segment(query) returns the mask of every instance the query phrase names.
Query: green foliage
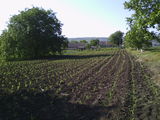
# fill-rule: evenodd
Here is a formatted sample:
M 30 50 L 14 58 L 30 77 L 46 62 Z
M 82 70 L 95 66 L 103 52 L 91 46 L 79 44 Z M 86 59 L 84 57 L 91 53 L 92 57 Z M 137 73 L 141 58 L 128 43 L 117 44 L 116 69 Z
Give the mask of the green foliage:
M 99 40 L 97 39 L 93 40 L 90 41 L 90 46 L 98 46 L 99 44 Z
M 12 40 L 12 37 L 10 36 L 9 32 L 6 31 L 8 30 L 4 30 L 1 36 L 0 37 L 0 54 L 1 58 L 5 59 L 9 58 L 7 57 L 13 55 L 13 54 L 15 50 L 8 49 L 11 47 L 16 45 L 15 44 Z M 11 42 L 12 41 L 12 44 Z
M 61 119 L 68 120 L 78 120 L 82 116 L 90 120 L 90 119 L 99 117 L 87 117 L 90 116 L 87 111 L 91 111 L 93 114 L 93 110 L 97 110 L 97 107 L 88 109 L 88 104 L 85 108 L 84 104 L 71 104 L 68 99 L 70 96 L 74 97 L 73 94 L 81 92 L 81 89 L 85 94 L 81 97 L 76 97 L 75 102 L 83 103 L 84 101 L 88 101 L 93 95 L 96 98 L 97 93 L 94 95 L 90 91 L 86 96 L 87 90 L 83 90 L 84 85 L 89 86 L 86 83 L 85 79 L 92 83 L 93 79 L 97 83 L 97 73 L 99 74 L 99 72 L 95 72 L 96 70 L 99 71 L 100 68 L 107 69 L 107 67 L 102 67 L 102 65 L 106 65 L 109 59 L 113 56 L 117 49 L 107 48 L 109 49 L 103 49 L 99 51 L 92 51 L 90 50 L 78 51 L 67 56 L 63 56 L 61 60 L 45 60 L 19 61 L 0 63 L 0 119 L 3 120 L 63 120 Z M 93 86 L 96 91 L 100 89 L 105 86 L 102 78 L 97 84 L 101 87 L 97 87 L 94 85 L 90 85 L 91 88 Z M 73 86 L 78 86 L 78 89 L 76 88 Z M 95 78 L 91 77 L 94 75 Z
M 69 42 L 71 43 L 79 43 L 79 41 L 73 40 L 71 41 Z
M 146 28 L 151 27 L 156 27 L 158 31 L 160 28 L 160 21 L 159 23 L 160 15 L 160 10 L 159 12 L 160 5 L 160 1 L 158 0 L 131 0 L 129 1 L 124 3 L 125 8 L 130 10 L 134 11 L 134 14 L 130 17 L 132 18 L 128 18 L 128 22 L 133 23 L 137 23 L 139 26 L 140 27 Z
M 90 49 L 91 47 L 92 46 L 88 43 L 86 46 L 87 49 Z
M 108 39 L 114 44 L 118 46 L 122 45 L 123 39 L 123 32 L 119 31 L 114 32 L 116 33 L 111 34 L 109 38 Z
M 1 48 L 0 50 L 2 58 L 7 60 L 12 59 L 17 59 L 15 58 L 22 59 L 39 58 L 51 55 L 58 53 L 61 53 L 61 50 L 65 47 L 66 47 L 68 42 L 67 41 L 65 37 L 61 35 L 61 29 L 62 25 L 61 23 L 56 17 L 52 10 L 47 10 L 47 11 L 41 8 L 33 7 L 33 8 L 22 11 L 17 15 L 15 15 L 11 17 L 8 25 L 8 29 L 3 32 L 0 38 Z
M 125 37 L 125 41 L 124 43 L 126 47 L 130 47 L 139 49 L 151 46 L 151 41 L 149 41 L 153 38 L 149 31 L 145 31 L 145 30 L 138 29 L 135 27 L 134 27 L 129 31 L 127 32 Z
M 137 60 L 143 61 L 143 62 L 145 65 L 146 66 L 152 71 L 152 77 L 155 83 L 160 86 L 160 74 L 159 70 L 160 72 L 160 66 L 159 68 L 160 62 L 160 47 L 151 47 L 144 50 L 146 51 L 142 53 L 136 50 L 130 49 L 128 49 L 128 53 L 129 52 L 134 55 L 139 59 Z
M 80 43 L 84 43 L 86 44 L 89 43 L 85 40 L 81 40 Z
M 125 37 L 127 41 L 127 44 L 131 47 L 142 48 L 145 44 L 145 46 L 149 46 L 149 38 L 150 40 L 157 39 L 158 41 L 158 38 L 156 34 L 157 30 L 159 33 L 160 27 L 160 20 L 159 22 L 160 16 L 160 10 L 159 12 L 160 5 L 160 1 L 158 0 L 129 0 L 124 3 L 125 8 L 129 10 L 134 12 L 130 18 L 127 18 L 127 21 L 131 29 L 127 34 L 127 36 Z M 153 30 L 154 28 L 154 32 L 149 32 L 151 27 Z

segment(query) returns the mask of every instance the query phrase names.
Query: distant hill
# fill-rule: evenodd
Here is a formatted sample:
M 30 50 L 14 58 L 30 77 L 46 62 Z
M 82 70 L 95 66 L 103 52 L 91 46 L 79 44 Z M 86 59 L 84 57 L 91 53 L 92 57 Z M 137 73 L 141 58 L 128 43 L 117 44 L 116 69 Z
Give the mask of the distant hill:
M 81 37 L 77 38 L 68 38 L 69 41 L 73 41 L 73 40 L 77 41 L 84 40 L 89 41 L 95 39 L 99 39 L 101 41 L 108 41 L 108 38 L 106 37 Z

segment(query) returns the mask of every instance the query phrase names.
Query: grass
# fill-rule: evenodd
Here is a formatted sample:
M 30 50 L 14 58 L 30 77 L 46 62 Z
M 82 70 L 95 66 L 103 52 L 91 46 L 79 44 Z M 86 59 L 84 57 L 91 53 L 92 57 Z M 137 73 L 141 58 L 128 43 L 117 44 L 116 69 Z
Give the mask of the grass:
M 94 52 L 94 56 L 96 54 L 100 54 L 105 52 L 103 51 L 112 51 L 116 49 L 119 49 L 117 48 L 99 48 L 101 49 L 93 50 L 88 50 L 90 49 L 84 50 L 64 50 L 63 53 L 65 55 L 93 55 Z
M 128 51 L 132 53 L 132 54 L 138 58 L 137 60 L 144 63 L 151 71 L 153 73 L 153 77 L 152 78 L 156 84 L 160 86 L 160 47 L 153 47 L 151 48 L 145 49 L 144 52 L 141 53 L 140 51 L 128 49 Z

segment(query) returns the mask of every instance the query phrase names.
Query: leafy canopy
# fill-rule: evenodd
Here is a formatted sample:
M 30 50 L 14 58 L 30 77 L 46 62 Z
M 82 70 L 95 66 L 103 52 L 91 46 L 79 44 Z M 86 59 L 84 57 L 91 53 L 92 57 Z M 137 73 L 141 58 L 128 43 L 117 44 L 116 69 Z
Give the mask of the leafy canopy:
M 61 29 L 62 25 L 55 15 L 52 10 L 44 10 L 43 8 L 33 7 L 33 8 L 22 11 L 17 15 L 12 16 L 10 19 L 7 30 L 4 30 L 0 38 L 0 49 L 1 57 L 5 59 L 17 59 L 15 58 L 22 59 L 39 58 L 51 55 L 58 53 L 61 53 L 62 49 L 67 46 L 67 41 L 65 37 L 61 35 L 62 30 Z
M 99 44 L 99 40 L 97 39 L 93 40 L 90 41 L 90 46 L 98 46 Z
M 123 35 L 124 33 L 120 31 L 116 31 L 116 32 L 110 35 L 108 39 L 110 40 L 110 42 L 118 46 L 122 45 L 123 39 Z
M 126 40 L 125 42 L 128 46 L 138 48 L 143 48 L 143 46 L 150 46 L 149 43 L 151 43 L 151 40 L 155 39 L 159 40 L 158 39 L 157 35 L 158 36 L 160 28 L 160 1 L 158 0 L 129 0 L 124 3 L 125 8 L 129 10 L 134 12 L 130 18 L 127 18 L 127 21 L 130 27 L 130 31 L 126 34 L 125 40 Z M 150 30 L 153 29 L 153 31 Z
M 85 40 L 81 40 L 80 43 L 84 43 L 86 44 L 89 43 Z
M 147 28 L 154 27 L 152 28 L 156 27 L 157 30 L 160 30 L 160 23 L 159 18 L 160 20 L 160 1 L 158 0 L 129 0 L 129 1 L 124 3 L 125 8 L 130 10 L 134 11 L 134 12 L 130 18 L 128 18 L 128 22 L 131 24 L 135 24 L 134 23 L 138 24 L 138 27 Z
M 149 40 L 153 38 L 149 31 L 145 31 L 140 29 L 135 28 L 137 27 L 132 27 L 132 29 L 126 33 L 125 39 L 124 43 L 126 47 L 130 47 L 139 49 L 151 46 L 151 41 Z M 146 36 L 143 36 L 144 35 Z

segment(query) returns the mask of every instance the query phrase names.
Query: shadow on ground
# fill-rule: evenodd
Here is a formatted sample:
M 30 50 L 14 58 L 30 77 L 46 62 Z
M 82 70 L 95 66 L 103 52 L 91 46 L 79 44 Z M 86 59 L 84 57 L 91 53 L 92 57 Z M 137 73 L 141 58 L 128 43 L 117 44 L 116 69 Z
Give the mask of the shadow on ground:
M 156 52 L 160 52 L 160 47 L 154 47 L 156 48 L 152 48 L 144 49 L 147 51 Z
M 68 101 L 69 97 L 63 96 L 59 96 L 55 95 L 53 91 L 49 91 L 40 93 L 33 92 L 25 90 L 21 90 L 23 91 L 17 91 L 16 93 L 8 94 L 1 91 L 0 98 L 0 120 L 98 120 L 102 117 L 108 114 L 107 111 L 113 108 L 111 107 L 96 106 L 77 104 L 69 103 Z
M 23 60 L 27 61 L 30 60 L 28 61 L 33 60 L 56 60 L 71 59 L 85 59 L 89 58 L 104 57 L 108 57 L 114 55 L 112 54 L 99 54 L 95 55 L 56 55 L 44 57 L 31 59 L 22 59 L 24 60 L 15 58 L 13 59 L 8 60 L 11 61 L 25 61 Z
M 110 54 L 99 54 L 97 55 L 56 55 L 49 58 L 47 58 L 52 60 L 53 59 L 59 60 L 57 59 L 85 59 L 89 58 L 102 57 L 107 57 L 112 55 Z

